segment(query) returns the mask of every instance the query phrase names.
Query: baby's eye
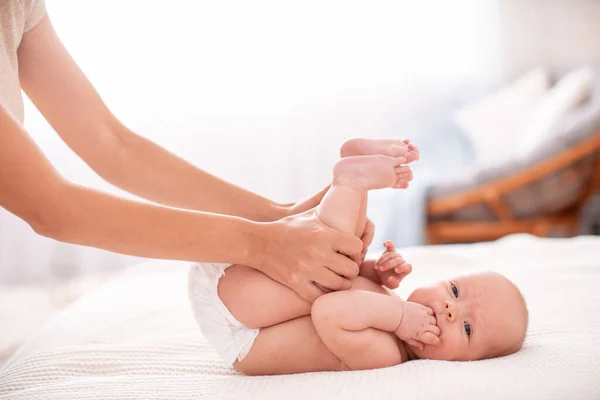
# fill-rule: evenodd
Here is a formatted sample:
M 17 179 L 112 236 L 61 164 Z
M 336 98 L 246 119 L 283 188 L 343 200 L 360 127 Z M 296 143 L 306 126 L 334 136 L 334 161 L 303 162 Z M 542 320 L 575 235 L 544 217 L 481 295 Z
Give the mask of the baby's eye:
M 471 334 L 471 327 L 469 323 L 465 321 L 464 323 L 465 331 L 468 337 L 470 338 Z
M 455 297 L 458 298 L 459 293 L 457 288 L 454 283 L 451 282 L 450 285 L 451 283 L 451 289 Z

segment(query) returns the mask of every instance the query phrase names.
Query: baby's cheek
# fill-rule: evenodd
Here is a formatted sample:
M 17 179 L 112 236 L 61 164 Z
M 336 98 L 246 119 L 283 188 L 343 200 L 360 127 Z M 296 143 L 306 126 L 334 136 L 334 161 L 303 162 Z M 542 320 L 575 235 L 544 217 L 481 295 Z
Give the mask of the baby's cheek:
M 425 359 L 438 360 L 445 360 L 447 351 L 442 344 L 442 347 L 438 347 L 431 345 L 425 345 L 424 350 L 419 354 L 419 358 Z
M 439 337 L 442 345 L 438 347 L 429 345 L 426 350 L 432 353 L 432 359 L 445 360 L 451 360 L 455 358 L 459 345 L 454 334 L 450 330 L 450 332 L 442 330 L 442 332 Z

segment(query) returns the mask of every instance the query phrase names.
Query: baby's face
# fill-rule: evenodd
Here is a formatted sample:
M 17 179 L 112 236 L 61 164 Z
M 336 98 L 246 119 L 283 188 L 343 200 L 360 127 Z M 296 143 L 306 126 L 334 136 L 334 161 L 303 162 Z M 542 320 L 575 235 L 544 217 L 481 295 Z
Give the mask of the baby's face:
M 527 325 L 527 310 L 520 292 L 510 281 L 500 274 L 490 272 L 462 277 L 441 282 L 429 287 L 418 288 L 409 296 L 408 301 L 419 303 L 431 308 L 434 312 L 440 332 L 441 347 L 425 345 L 423 351 L 410 347 L 419 358 L 463 361 L 480 359 L 509 354 L 516 351 L 521 347 Z

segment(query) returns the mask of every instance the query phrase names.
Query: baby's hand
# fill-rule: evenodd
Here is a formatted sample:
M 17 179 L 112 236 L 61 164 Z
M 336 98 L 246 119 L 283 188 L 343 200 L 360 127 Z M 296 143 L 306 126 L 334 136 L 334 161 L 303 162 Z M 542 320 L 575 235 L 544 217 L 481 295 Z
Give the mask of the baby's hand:
M 391 289 L 397 289 L 403 278 L 412 272 L 412 266 L 406 262 L 400 254 L 396 251 L 394 243 L 389 240 L 384 243 L 386 250 L 377 261 L 374 266 L 379 276 L 381 284 Z
M 428 344 L 438 346 L 442 344 L 439 338 L 440 330 L 436 324 L 436 319 L 433 312 L 430 308 L 414 302 L 403 302 L 403 315 L 399 326 L 394 333 L 402 340 L 406 342 L 411 346 L 418 348 L 419 350 L 423 350 L 424 344 Z

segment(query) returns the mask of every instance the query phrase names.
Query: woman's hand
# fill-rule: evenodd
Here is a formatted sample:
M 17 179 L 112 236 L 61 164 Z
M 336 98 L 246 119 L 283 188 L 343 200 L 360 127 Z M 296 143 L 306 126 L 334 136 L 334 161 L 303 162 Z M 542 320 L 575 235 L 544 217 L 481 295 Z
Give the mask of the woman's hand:
M 343 290 L 351 288 L 349 279 L 356 277 L 359 269 L 357 264 L 349 257 L 356 256 L 361 253 L 363 246 L 362 241 L 350 233 L 341 232 L 324 225 L 316 216 L 313 210 L 308 210 L 301 214 L 291 216 L 272 223 L 262 224 L 264 234 L 258 240 L 258 246 L 253 249 L 250 266 L 254 267 L 277 281 L 289 287 L 296 292 L 303 298 L 311 303 L 323 293 L 314 283 L 331 290 Z
M 359 255 L 351 258 L 357 263 L 360 267 L 364 262 L 368 249 L 372 242 L 374 237 L 375 226 L 371 220 L 367 218 L 365 226 L 361 240 L 363 244 L 362 251 Z

